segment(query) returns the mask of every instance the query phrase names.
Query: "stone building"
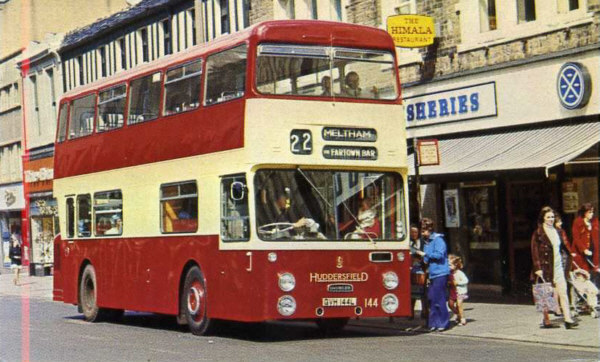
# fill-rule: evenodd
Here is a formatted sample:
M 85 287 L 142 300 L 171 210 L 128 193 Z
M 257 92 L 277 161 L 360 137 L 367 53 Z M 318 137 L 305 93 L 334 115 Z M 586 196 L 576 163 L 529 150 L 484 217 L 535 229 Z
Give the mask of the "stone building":
M 420 60 L 400 65 L 408 134 L 415 144 L 417 140 L 437 139 L 441 163 L 436 166 L 420 166 L 419 171 L 424 215 L 433 217 L 437 222 L 438 229 L 446 234 L 452 251 L 463 256 L 471 282 L 515 294 L 528 294 L 531 265 L 530 240 L 542 205 L 550 205 L 563 215 L 564 227 L 569 235 L 572 221 L 579 206 L 589 201 L 598 209 L 600 118 L 599 85 L 600 43 L 599 16 L 600 2 L 596 0 L 517 0 L 513 1 L 483 0 L 477 1 L 456 0 L 452 1 L 415 1 L 416 13 L 435 17 L 437 37 L 433 45 L 419 50 Z
M 28 225 L 22 221 L 27 219 L 25 193 L 23 186 L 23 173 L 22 158 L 24 153 L 27 158 L 27 149 L 25 135 L 26 131 L 23 127 L 23 114 L 26 108 L 22 101 L 24 87 L 18 65 L 26 48 L 31 45 L 35 47 L 53 37 L 52 33 L 61 33 L 90 22 L 105 14 L 114 12 L 129 5 L 125 0 L 117 0 L 87 1 L 85 7 L 81 7 L 81 1 L 73 0 L 54 0 L 44 1 L 22 0 L 2 0 L 0 5 L 0 179 L 0 233 L 2 244 L 0 255 L 5 266 L 9 263 L 8 256 L 8 240 L 12 232 L 23 236 L 26 249 L 25 264 L 29 264 L 29 256 Z M 47 137 L 47 132 L 52 129 L 48 143 L 52 142 L 54 131 L 52 122 L 48 127 L 48 121 L 55 118 L 51 111 L 53 107 L 44 100 L 43 108 L 33 108 L 40 116 L 37 120 L 41 132 L 38 136 Z M 52 71 L 48 72 L 41 70 L 35 79 L 37 83 L 47 88 L 56 78 L 56 73 Z M 59 89 L 53 87 L 55 97 L 59 95 Z M 48 16 L 55 13 L 58 16 Z

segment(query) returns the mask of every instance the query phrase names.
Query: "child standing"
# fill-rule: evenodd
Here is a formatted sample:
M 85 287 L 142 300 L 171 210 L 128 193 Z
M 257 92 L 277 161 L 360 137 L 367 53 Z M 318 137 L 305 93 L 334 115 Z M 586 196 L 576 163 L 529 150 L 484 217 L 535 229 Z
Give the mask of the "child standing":
M 467 288 L 469 280 L 462 270 L 463 266 L 462 258 L 454 255 L 449 260 L 452 279 L 450 289 L 451 289 L 449 301 L 450 307 L 455 313 L 457 322 L 461 325 L 466 325 L 466 319 L 464 313 L 464 302 L 468 297 L 468 288 Z

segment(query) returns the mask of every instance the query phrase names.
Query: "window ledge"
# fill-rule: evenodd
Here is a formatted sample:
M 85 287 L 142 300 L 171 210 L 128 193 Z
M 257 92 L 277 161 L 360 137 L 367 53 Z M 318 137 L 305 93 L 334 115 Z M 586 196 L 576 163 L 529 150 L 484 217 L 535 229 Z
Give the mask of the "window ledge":
M 479 34 L 471 38 L 471 41 L 458 45 L 457 49 L 458 53 L 462 53 L 504 44 L 516 41 L 521 39 L 533 37 L 555 32 L 564 29 L 593 23 L 594 17 L 594 13 L 587 13 L 585 17 L 572 20 L 565 19 L 562 22 L 560 18 L 552 23 L 539 23 L 533 22 L 530 24 L 522 24 L 513 26 L 503 30 L 496 30 Z
M 0 110 L 0 116 L 1 116 L 8 113 L 15 111 L 21 108 L 21 107 L 20 103 L 19 105 L 15 105 L 3 110 Z

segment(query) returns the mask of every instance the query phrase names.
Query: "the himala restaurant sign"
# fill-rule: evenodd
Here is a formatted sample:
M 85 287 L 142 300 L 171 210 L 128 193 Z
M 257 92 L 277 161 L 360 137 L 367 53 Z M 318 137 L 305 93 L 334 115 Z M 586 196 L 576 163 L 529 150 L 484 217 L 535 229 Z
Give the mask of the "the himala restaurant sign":
M 392 37 L 395 45 L 399 47 L 411 48 L 424 47 L 433 44 L 435 36 L 435 27 L 433 18 L 427 16 L 415 15 L 396 15 L 387 18 L 387 31 Z

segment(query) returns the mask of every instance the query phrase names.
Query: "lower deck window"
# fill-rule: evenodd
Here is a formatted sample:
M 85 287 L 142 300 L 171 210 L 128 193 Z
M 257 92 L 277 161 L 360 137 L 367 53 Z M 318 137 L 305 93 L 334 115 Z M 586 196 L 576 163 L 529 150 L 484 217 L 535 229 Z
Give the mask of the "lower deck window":
M 221 236 L 224 241 L 245 241 L 249 239 L 249 224 L 248 201 L 247 189 L 245 176 L 237 175 L 239 176 L 231 176 L 223 177 L 221 183 Z
M 179 183 L 162 185 L 160 191 L 161 223 L 161 232 L 166 233 L 196 232 L 198 228 L 198 199 L 197 186 L 195 182 L 183 182 Z
M 122 235 L 123 229 L 122 196 L 122 192 L 118 190 L 113 191 L 99 192 L 94 194 L 94 208 L 95 230 L 95 235 L 99 236 Z

